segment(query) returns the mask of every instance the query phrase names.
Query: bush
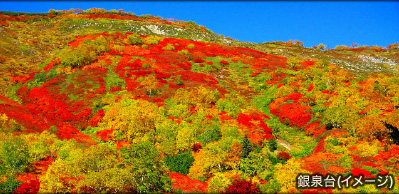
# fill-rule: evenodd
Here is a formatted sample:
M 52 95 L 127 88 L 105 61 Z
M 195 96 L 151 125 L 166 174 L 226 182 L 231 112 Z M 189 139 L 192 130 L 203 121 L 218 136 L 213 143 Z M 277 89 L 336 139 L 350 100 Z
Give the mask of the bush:
M 149 46 L 145 44 L 144 43 L 141 47 L 144 49 L 149 49 Z
M 187 151 L 175 156 L 169 156 L 164 158 L 164 160 L 168 167 L 169 165 L 169 170 L 175 172 L 186 175 L 190 172 L 189 171 L 190 167 L 193 165 L 194 159 L 194 158 L 191 151 Z
M 189 54 L 188 50 L 182 50 L 177 52 L 179 53 L 177 54 L 189 55 Z
M 134 35 L 130 35 L 126 37 L 128 38 L 124 39 L 124 43 L 131 45 L 139 45 L 144 43 L 146 41 L 138 34 L 132 34 Z
M 145 37 L 145 41 L 146 43 L 151 45 L 152 44 L 158 44 L 160 40 L 161 42 L 162 38 L 163 37 L 158 37 L 150 36 L 146 38 Z
M 300 66 L 300 62 L 299 59 L 292 57 L 290 58 L 288 58 L 287 63 L 288 67 L 292 69 L 295 69 L 299 67 Z
M 252 183 L 252 181 L 248 181 L 244 179 L 242 180 L 237 180 L 233 181 L 233 183 L 226 189 L 226 193 L 258 193 L 262 192 L 260 190 L 256 185 L 256 184 Z
M 96 60 L 98 55 L 102 52 L 109 51 L 110 49 L 109 41 L 108 41 L 105 37 L 101 36 L 94 40 L 86 40 L 82 43 L 78 44 L 80 45 L 76 47 L 69 47 L 63 50 L 60 55 L 61 60 L 61 64 L 65 66 L 69 66 L 74 68 L 77 67 L 82 67 L 88 65 L 92 63 Z
M 270 139 L 268 142 L 268 146 L 270 151 L 273 152 L 277 149 L 277 143 L 275 139 Z
M 168 43 L 168 45 L 162 48 L 163 50 L 174 51 L 175 50 L 175 46 L 174 48 L 173 44 Z
M 186 47 L 189 49 L 194 49 L 195 47 L 195 45 L 194 44 L 190 44 Z

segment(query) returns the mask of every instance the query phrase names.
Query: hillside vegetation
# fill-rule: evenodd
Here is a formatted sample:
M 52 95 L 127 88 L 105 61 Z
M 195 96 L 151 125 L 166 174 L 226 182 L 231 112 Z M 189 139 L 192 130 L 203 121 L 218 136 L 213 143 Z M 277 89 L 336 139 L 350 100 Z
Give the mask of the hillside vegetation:
M 323 45 L 305 49 L 300 41 L 257 43 L 241 42 L 215 33 L 192 22 L 172 21 L 152 16 L 138 16 L 120 11 L 107 11 L 95 8 L 87 10 L 54 11 L 43 14 L 30 14 L 7 12 L 0 12 L 0 175 L 0 191 L 17 193 L 94 192 L 222 192 L 259 192 L 276 193 L 299 192 L 306 193 L 399 192 L 398 180 L 399 174 L 399 80 L 398 76 L 399 44 L 392 44 L 385 48 L 374 46 L 341 46 L 329 50 Z M 369 179 L 392 174 L 395 187 L 369 185 L 341 189 L 323 188 L 300 189 L 296 187 L 298 173 L 363 176 Z

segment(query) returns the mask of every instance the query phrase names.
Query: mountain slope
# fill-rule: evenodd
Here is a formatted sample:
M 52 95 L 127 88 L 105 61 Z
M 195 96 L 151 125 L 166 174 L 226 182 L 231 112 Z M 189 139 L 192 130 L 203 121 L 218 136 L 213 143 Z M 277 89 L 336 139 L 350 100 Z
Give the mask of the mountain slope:
M 395 74 L 398 48 L 380 51 L 376 48 L 332 50 L 321 51 L 292 44 L 277 42 L 258 44 L 240 42 L 224 38 L 190 22 L 176 23 L 149 16 L 139 17 L 127 14 L 92 14 L 84 13 L 36 16 L 1 16 L 1 56 L 2 90 L 0 94 L 1 135 L 0 170 L 4 179 L 0 184 L 0 190 L 11 192 L 186 192 L 338 192 L 397 192 L 399 186 L 378 188 L 372 185 L 340 190 L 331 188 L 296 188 L 296 179 L 299 173 L 346 175 L 374 177 L 381 175 L 399 176 L 397 168 L 399 113 L 399 81 Z M 381 74 L 370 66 L 354 69 L 367 63 L 381 66 Z M 339 64 L 354 68 L 353 72 L 340 68 Z

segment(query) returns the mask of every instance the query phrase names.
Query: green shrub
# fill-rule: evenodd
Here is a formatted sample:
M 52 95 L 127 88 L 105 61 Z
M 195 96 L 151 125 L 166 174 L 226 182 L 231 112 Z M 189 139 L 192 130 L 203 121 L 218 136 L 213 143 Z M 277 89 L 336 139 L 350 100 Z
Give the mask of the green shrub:
M 270 139 L 268 142 L 268 146 L 270 151 L 273 152 L 277 149 L 277 141 L 274 139 Z
M 175 172 L 186 175 L 190 172 L 189 171 L 190 167 L 193 165 L 194 159 L 194 158 L 191 151 L 187 151 L 175 156 L 169 156 L 164 158 L 164 160 L 168 167 L 169 165 L 169 170 Z
M 162 48 L 163 50 L 174 51 L 175 49 L 176 48 L 172 45 L 174 44 L 168 43 L 168 45 Z
M 130 35 L 126 37 L 128 38 L 124 39 L 124 43 L 131 45 L 139 45 L 144 43 L 146 41 L 138 34 L 132 34 L 134 35 Z
M 96 60 L 98 55 L 102 52 L 109 51 L 110 49 L 109 41 L 105 38 L 105 37 L 101 36 L 100 37 L 94 40 L 86 40 L 77 47 L 69 47 L 61 51 L 60 56 L 61 60 L 61 64 L 65 66 L 70 66 L 74 68 L 77 67 L 82 67 L 88 65 L 92 63 Z
M 189 49 L 194 49 L 195 47 L 195 45 L 194 44 L 190 44 L 186 47 Z
M 177 52 L 179 53 L 177 54 L 189 55 L 189 54 L 188 50 L 182 50 Z
M 149 49 L 149 46 L 145 44 L 144 43 L 141 47 L 144 49 Z

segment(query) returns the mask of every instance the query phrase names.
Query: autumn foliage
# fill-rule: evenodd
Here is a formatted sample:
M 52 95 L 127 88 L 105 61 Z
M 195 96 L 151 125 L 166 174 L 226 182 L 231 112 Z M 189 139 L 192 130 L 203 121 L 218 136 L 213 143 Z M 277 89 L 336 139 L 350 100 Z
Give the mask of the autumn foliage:
M 399 121 L 399 81 L 397 77 L 381 73 L 369 75 L 354 74 L 331 62 L 352 56 L 351 51 L 364 55 L 390 58 L 397 53 L 397 44 L 390 45 L 387 49 L 376 47 L 353 47 L 339 46 L 335 49 L 326 49 L 323 45 L 306 49 L 301 41 L 276 42 L 252 45 L 236 41 L 230 47 L 223 38 L 192 22 L 172 21 L 148 15 L 140 16 L 120 10 L 107 11 L 98 7 L 84 11 L 79 9 L 51 11 L 47 14 L 0 14 L 0 25 L 5 38 L 0 49 L 13 51 L 0 54 L 1 72 L 4 77 L 0 82 L 2 92 L 0 98 L 0 192 L 17 193 L 63 193 L 168 192 L 283 193 L 293 192 L 310 193 L 341 193 L 335 189 L 295 189 L 295 178 L 298 173 L 340 174 L 363 175 L 369 178 L 390 173 L 399 178 Z M 391 190 L 367 187 L 352 188 L 343 192 L 399 192 L 397 187 Z M 41 32 L 49 40 L 32 41 L 41 37 L 36 27 L 44 24 L 52 25 L 55 29 Z M 165 30 L 162 37 L 148 32 L 152 29 Z M 197 31 L 203 33 L 195 38 L 186 35 Z M 113 26 L 114 32 L 107 32 L 107 26 Z M 170 30 L 182 37 L 168 34 Z M 8 40 L 18 40 L 22 45 Z M 88 27 L 81 29 L 73 25 Z

